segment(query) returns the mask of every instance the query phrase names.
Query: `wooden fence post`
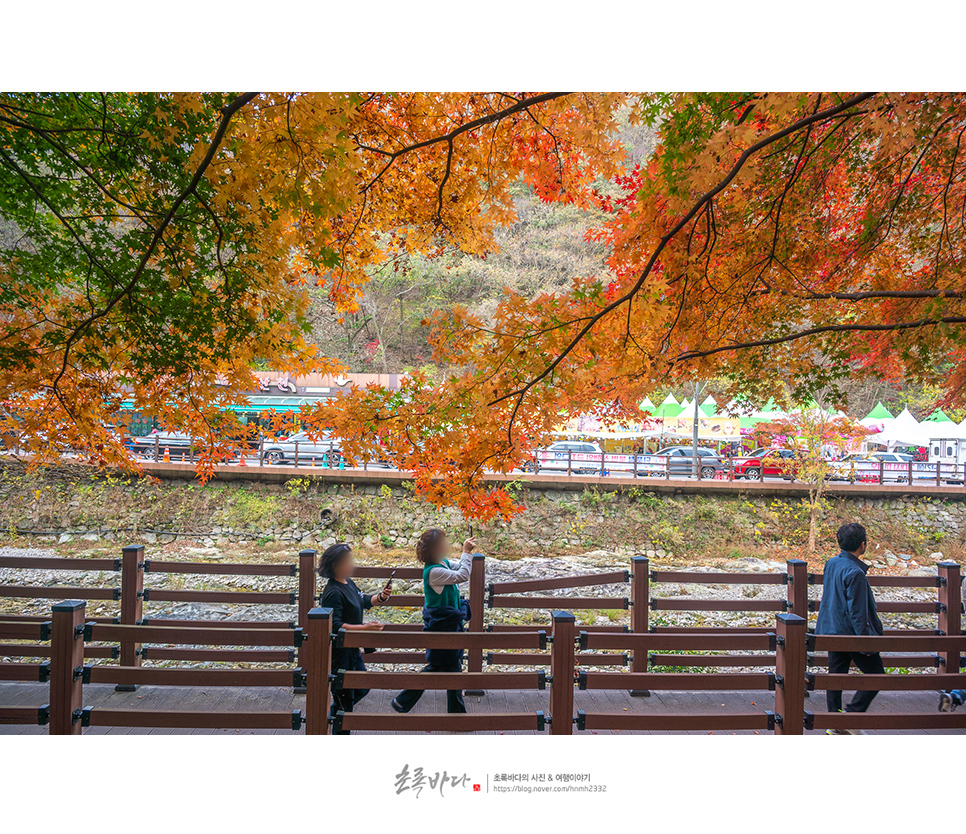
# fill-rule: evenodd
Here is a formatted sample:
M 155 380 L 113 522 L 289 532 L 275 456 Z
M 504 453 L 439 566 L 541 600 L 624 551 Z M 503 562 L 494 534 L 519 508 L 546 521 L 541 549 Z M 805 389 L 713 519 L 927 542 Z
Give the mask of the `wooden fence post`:
M 120 623 L 124 625 L 137 625 L 143 617 L 143 578 L 144 545 L 123 547 L 122 552 L 121 597 L 121 610 Z M 128 639 L 120 642 L 120 666 L 135 667 L 141 665 L 140 644 Z M 117 684 L 114 689 L 119 692 L 134 692 L 138 687 L 130 684 Z
M 943 562 L 938 564 L 938 575 L 941 582 L 938 595 L 941 608 L 938 617 L 938 629 L 951 636 L 961 635 L 962 609 L 962 581 L 959 564 L 952 562 Z M 958 673 L 960 669 L 960 652 L 956 651 L 940 652 L 945 664 L 939 668 L 939 673 Z
M 637 556 L 631 558 L 631 632 L 643 634 L 648 632 L 649 604 L 649 558 Z M 648 653 L 642 649 L 634 649 L 632 656 L 631 671 L 635 673 L 645 673 L 648 668 Z M 628 694 L 637 697 L 649 697 L 650 692 L 646 690 L 631 689 Z
M 307 631 L 309 611 L 315 606 L 317 566 L 316 558 L 317 552 L 313 549 L 304 549 L 299 553 L 298 574 L 298 627 Z M 298 662 L 303 669 L 307 667 L 307 653 L 314 651 L 310 645 L 304 644 L 298 648 Z M 304 686 L 294 688 L 295 694 L 304 694 L 306 690 Z
M 331 608 L 314 607 L 307 614 L 307 634 L 304 671 L 306 683 L 306 708 L 305 729 L 306 735 L 328 734 L 328 717 L 330 694 L 329 678 L 331 663 Z
M 550 731 L 552 735 L 573 735 L 575 663 L 575 617 L 571 612 L 553 611 L 552 616 L 551 688 L 550 702 L 551 724 Z
M 304 549 L 299 553 L 298 574 L 298 626 L 303 629 L 307 628 L 308 613 L 315 606 L 317 565 L 316 560 L 317 552 L 313 549 Z
M 804 710 L 806 663 L 806 619 L 795 614 L 777 614 L 776 674 L 775 699 L 775 733 L 783 735 L 802 735 L 804 731 Z
M 484 628 L 485 580 L 485 556 L 481 553 L 474 553 L 472 559 L 472 570 L 469 582 L 469 600 L 471 611 L 471 617 L 469 623 L 469 632 L 482 632 Z M 467 672 L 483 672 L 483 653 L 482 648 L 469 648 L 467 652 Z M 485 690 L 465 690 L 465 695 L 481 696 L 486 695 Z
M 796 559 L 786 560 L 787 578 L 787 594 L 788 610 L 797 615 L 807 620 L 808 616 L 808 570 L 807 561 Z
M 81 735 L 79 712 L 82 707 L 82 674 L 84 658 L 84 626 L 86 602 L 79 600 L 66 600 L 52 606 L 50 679 L 49 688 L 50 716 L 49 735 Z

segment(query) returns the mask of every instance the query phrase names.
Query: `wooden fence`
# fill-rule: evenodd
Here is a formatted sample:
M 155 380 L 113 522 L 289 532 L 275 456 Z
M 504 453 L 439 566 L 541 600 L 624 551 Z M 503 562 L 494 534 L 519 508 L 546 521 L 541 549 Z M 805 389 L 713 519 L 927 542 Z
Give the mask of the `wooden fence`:
M 311 548 L 301 551 L 296 562 L 279 564 L 188 562 L 144 559 L 144 546 L 124 547 L 120 559 L 83 559 L 40 557 L 0 557 L 0 568 L 76 571 L 109 571 L 119 579 L 109 587 L 0 584 L 0 597 L 46 599 L 112 600 L 120 603 L 119 617 L 92 618 L 94 622 L 130 625 L 143 624 L 179 627 L 194 625 L 206 628 L 306 628 L 308 611 L 318 602 L 317 552 Z M 292 620 L 219 621 L 145 617 L 143 611 L 144 602 L 245 604 L 254 605 L 292 605 L 298 611 Z M 294 590 L 282 592 L 145 589 L 145 576 L 150 573 L 189 575 L 268 576 L 293 577 Z M 287 661 L 278 653 L 253 655 L 250 649 L 241 654 L 223 650 L 215 654 L 201 649 L 144 648 L 138 643 L 125 640 L 114 646 L 88 647 L 89 657 L 111 656 L 125 666 L 141 666 L 141 659 L 232 661 Z M 470 629 L 483 630 L 485 561 L 482 554 L 475 554 L 468 595 L 473 613 Z M 422 580 L 422 568 L 401 568 L 359 567 L 357 578 L 388 579 L 393 571 L 399 580 Z M 421 608 L 423 599 L 420 595 L 394 595 L 389 608 Z M 43 651 L 43 647 L 11 645 L 8 652 L 0 645 L 0 656 L 44 656 L 18 654 L 27 651 Z M 9 622 L 40 622 L 47 618 L 30 615 L 4 615 L 0 619 Z M 482 671 L 482 653 L 474 650 L 468 653 L 469 671 Z M 119 690 L 126 691 L 128 686 L 119 684 Z
M 303 712 L 271 712 L 157 711 L 92 708 L 83 706 L 84 684 L 109 684 L 130 689 L 140 686 L 234 687 L 293 686 L 301 681 L 302 669 L 249 669 L 147 668 L 135 665 L 85 664 L 87 641 L 116 642 L 122 646 L 153 642 L 171 644 L 227 646 L 276 646 L 288 649 L 300 646 L 306 634 L 299 629 L 255 628 L 221 629 L 217 628 L 103 624 L 85 619 L 86 601 L 68 600 L 53 605 L 49 623 L 0 623 L 0 633 L 6 638 L 50 640 L 50 660 L 40 664 L 15 663 L 1 664 L 0 679 L 22 681 L 38 680 L 49 682 L 49 702 L 34 708 L 0 707 L 0 723 L 26 723 L 31 710 L 39 723 L 49 723 L 49 734 L 79 734 L 86 726 L 258 729 L 301 729 Z M 328 634 L 315 636 L 328 647 Z
M 808 635 L 804 618 L 789 613 L 777 613 L 774 631 L 749 634 L 632 634 L 577 631 L 572 612 L 553 612 L 551 634 L 539 630 L 528 633 L 330 632 L 331 608 L 310 609 L 307 630 L 180 628 L 99 624 L 85 621 L 85 601 L 55 603 L 48 623 L 3 625 L 4 637 L 50 639 L 50 660 L 42 663 L 9 663 L 0 665 L 0 680 L 48 681 L 48 701 L 30 706 L 0 706 L 0 723 L 48 723 L 50 734 L 80 734 L 87 726 L 298 730 L 304 725 L 307 734 L 326 734 L 331 724 L 337 730 L 417 732 L 439 730 L 467 731 L 550 730 L 551 734 L 570 735 L 576 730 L 715 731 L 750 730 L 799 735 L 807 729 L 966 729 L 966 713 L 814 713 L 805 710 L 806 692 L 831 688 L 891 691 L 934 691 L 938 688 L 966 688 L 966 674 L 837 675 L 808 672 L 810 651 L 868 651 L 956 655 L 966 650 L 966 636 L 914 635 L 871 637 L 833 637 Z M 143 668 L 84 663 L 86 640 L 114 641 L 131 636 L 134 640 L 193 644 L 311 646 L 305 670 Z M 188 687 L 285 687 L 305 684 L 305 711 L 215 711 L 85 708 L 83 686 L 96 683 Z M 382 690 L 410 687 L 431 690 L 462 688 L 468 685 L 492 691 L 511 690 L 547 691 L 548 711 L 472 713 L 457 715 L 340 712 L 328 717 L 330 688 L 368 688 Z M 471 673 L 329 672 L 333 640 L 343 647 L 365 648 L 376 644 L 389 649 L 454 649 L 541 650 L 550 644 L 550 675 L 543 670 Z M 660 691 L 774 691 L 773 708 L 744 713 L 672 713 L 575 711 L 575 686 L 580 690 L 646 689 Z M 583 669 L 578 651 L 592 656 L 598 652 L 670 650 L 774 651 L 774 666 L 769 671 L 696 673 L 612 672 Z
M 549 729 L 554 735 L 579 729 L 774 729 L 777 733 L 795 732 L 797 727 L 838 728 L 848 717 L 810 716 L 803 711 L 806 688 L 924 689 L 963 687 L 960 566 L 949 562 L 940 564 L 937 576 L 870 576 L 873 586 L 936 588 L 936 602 L 879 602 L 879 611 L 937 615 L 936 629 L 888 629 L 885 636 L 860 639 L 882 652 L 886 667 L 924 670 L 921 674 L 840 677 L 807 673 L 807 667 L 822 667 L 829 649 L 840 650 L 834 640 L 805 633 L 808 613 L 817 607 L 808 599 L 808 586 L 821 586 L 822 575 L 809 574 L 805 562 L 790 560 L 785 573 L 648 571 L 648 559 L 635 556 L 631 570 L 495 584 L 488 587 L 492 606 L 556 609 L 546 625 L 484 626 L 484 562 L 476 556 L 470 581 L 470 597 L 477 599 L 467 633 L 439 634 L 420 631 L 420 624 L 395 626 L 382 632 L 352 632 L 329 636 L 329 610 L 316 607 L 315 550 L 303 550 L 296 565 L 230 565 L 220 563 L 145 561 L 142 547 L 125 548 L 121 560 L 0 557 L 0 567 L 109 571 L 121 580 L 112 588 L 5 586 L 1 595 L 64 598 L 69 590 L 90 599 L 120 599 L 121 615 L 116 618 L 85 618 L 85 602 L 69 599 L 54 605 L 50 617 L 0 615 L 0 655 L 39 662 L 0 662 L 0 681 L 48 681 L 49 704 L 0 708 L 0 723 L 50 722 L 50 733 L 76 732 L 78 725 L 254 728 L 282 727 L 281 714 L 142 715 L 141 711 L 90 709 L 78 704 L 84 683 L 112 684 L 123 691 L 139 686 L 292 686 L 306 694 L 305 730 L 313 734 L 326 733 L 330 687 L 464 689 L 470 694 L 509 689 L 550 690 L 547 712 L 463 716 L 348 714 L 333 718 L 341 730 Z M 147 572 L 297 576 L 298 593 L 272 594 L 298 605 L 298 621 L 191 621 L 142 617 L 143 600 L 159 599 L 142 581 Z M 573 711 L 574 689 L 628 689 L 633 695 L 651 691 L 775 689 L 776 705 L 772 716 L 654 716 L 634 713 L 613 716 Z M 468 655 L 467 673 L 347 672 L 330 679 L 331 638 L 347 647 L 376 648 L 365 657 L 371 665 L 420 663 L 427 648 L 463 649 Z M 745 583 L 787 586 L 782 599 L 754 600 L 669 600 L 651 596 L 650 583 L 735 584 Z M 752 610 L 776 613 L 775 627 L 674 627 L 649 625 L 649 610 Z M 960 727 L 959 716 L 856 718 L 855 728 Z M 576 626 L 573 611 L 587 608 L 587 599 L 598 601 L 596 608 L 630 608 L 631 626 Z M 140 661 L 270 662 L 291 667 L 242 670 L 143 667 Z M 628 594 L 619 597 L 526 596 L 529 593 L 627 583 Z M 360 579 L 387 579 L 391 569 L 359 568 Z M 251 592 L 198 592 L 192 599 L 209 600 L 212 593 L 235 596 L 252 603 Z M 667 666 L 755 671 L 667 672 Z M 397 578 L 416 581 L 421 568 L 396 569 Z M 420 606 L 422 597 L 401 595 L 393 601 L 402 606 Z M 492 666 L 523 667 L 519 671 L 493 671 Z

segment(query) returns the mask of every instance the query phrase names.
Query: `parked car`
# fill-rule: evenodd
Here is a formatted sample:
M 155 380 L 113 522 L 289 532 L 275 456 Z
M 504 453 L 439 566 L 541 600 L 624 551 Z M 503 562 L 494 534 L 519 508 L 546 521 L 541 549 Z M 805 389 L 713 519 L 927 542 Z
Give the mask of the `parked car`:
M 538 472 L 542 470 L 558 470 L 567 471 L 569 466 L 571 472 L 576 473 L 584 472 L 591 473 L 600 471 L 602 458 L 604 454 L 603 449 L 596 443 L 584 441 L 560 441 L 551 444 L 545 449 L 535 451 L 533 461 L 526 464 L 525 471 Z
M 294 463 L 297 459 L 300 465 L 304 462 L 311 462 L 314 458 L 317 464 L 326 464 L 331 467 L 338 467 L 343 458 L 339 440 L 327 435 L 319 435 L 313 440 L 306 431 L 300 431 L 285 438 L 265 440 L 261 450 L 264 463 L 281 465 Z
M 833 462 L 831 478 L 835 480 L 856 480 L 866 476 L 877 480 L 880 472 L 880 460 L 883 481 L 907 482 L 911 462 L 913 480 L 935 480 L 936 469 L 934 464 L 925 464 L 915 461 L 912 455 L 892 452 L 874 452 L 866 454 L 855 453 L 845 456 L 842 460 Z
M 193 438 L 188 433 L 156 430 L 147 435 L 141 436 L 132 436 L 127 444 L 133 453 L 153 461 L 156 455 L 160 461 L 166 449 L 171 461 L 187 461 L 191 459 L 193 454 L 198 454 L 202 446 L 202 442 Z M 248 440 L 241 440 L 238 442 L 253 449 L 258 446 L 250 436 Z M 231 457 L 226 454 L 224 461 L 231 461 Z
M 190 458 L 192 446 L 192 437 L 187 434 L 176 432 L 157 430 L 148 435 L 132 437 L 130 443 L 132 451 L 136 454 L 153 460 L 156 453 L 159 461 L 167 448 L 170 460 L 186 460 Z
M 662 476 L 667 470 L 672 475 L 691 476 L 694 470 L 693 446 L 676 446 L 666 448 L 642 459 L 643 467 L 638 470 L 644 474 Z M 716 472 L 725 468 L 721 458 L 710 448 L 698 447 L 697 451 L 700 465 L 700 477 L 709 479 L 713 478 Z M 662 466 L 655 467 L 655 459 L 666 459 L 657 462 Z
M 784 449 L 767 449 L 763 448 L 755 450 L 747 457 L 734 459 L 734 477 L 754 480 L 758 480 L 762 475 L 789 478 L 794 474 L 795 451 Z

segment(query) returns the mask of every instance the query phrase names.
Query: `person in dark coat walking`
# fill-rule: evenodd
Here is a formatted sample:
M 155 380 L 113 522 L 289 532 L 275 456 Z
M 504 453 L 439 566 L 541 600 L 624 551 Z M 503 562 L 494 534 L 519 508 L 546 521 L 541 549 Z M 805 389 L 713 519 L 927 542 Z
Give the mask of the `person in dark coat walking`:
M 351 547 L 343 542 L 329 547 L 322 555 L 319 570 L 319 575 L 328 580 L 320 596 L 320 606 L 332 608 L 332 630 L 337 633 L 340 629 L 373 631 L 383 629 L 383 623 L 371 621 L 365 623 L 363 611 L 388 602 L 391 596 L 391 589 L 389 582 L 379 594 L 364 594 L 351 579 L 355 564 Z M 340 648 L 333 643 L 331 658 L 331 670 L 365 671 L 361 650 L 353 647 Z M 334 716 L 337 711 L 352 712 L 353 706 L 369 693 L 368 689 L 332 689 L 333 703 L 329 714 Z
M 870 566 L 860 559 L 867 549 L 867 537 L 865 528 L 855 522 L 842 526 L 836 533 L 841 552 L 825 564 L 823 582 L 823 593 L 815 629 L 816 635 L 883 635 L 883 626 L 876 610 L 876 602 L 866 574 Z M 847 652 L 829 651 L 828 656 L 829 674 L 846 674 L 853 662 L 864 674 L 885 674 L 883 663 L 879 652 Z M 866 712 L 878 691 L 857 691 L 844 712 Z M 830 690 L 826 692 L 828 711 L 842 712 L 842 692 Z M 849 734 L 847 730 L 835 734 Z

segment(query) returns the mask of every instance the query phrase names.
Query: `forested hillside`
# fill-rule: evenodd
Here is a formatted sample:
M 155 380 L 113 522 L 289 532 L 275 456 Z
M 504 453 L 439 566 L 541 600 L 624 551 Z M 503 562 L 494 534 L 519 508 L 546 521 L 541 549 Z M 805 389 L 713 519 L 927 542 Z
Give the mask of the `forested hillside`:
M 450 251 L 432 259 L 419 256 L 396 261 L 373 273 L 365 291 L 360 311 L 339 321 L 322 293 L 314 293 L 312 319 L 315 337 L 324 354 L 340 358 L 354 372 L 389 372 L 432 364 L 423 319 L 435 311 L 458 303 L 486 317 L 507 288 L 529 296 L 542 292 L 564 289 L 574 276 L 603 275 L 606 271 L 604 246 L 586 239 L 586 232 L 604 221 L 604 213 L 541 200 L 530 188 L 521 183 L 514 190 L 516 222 L 497 231 L 497 248 L 481 258 Z M 644 128 L 625 125 L 619 134 L 631 166 L 647 158 L 654 146 L 655 135 Z M 607 192 L 612 185 L 600 182 L 600 191 Z

